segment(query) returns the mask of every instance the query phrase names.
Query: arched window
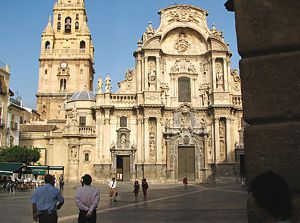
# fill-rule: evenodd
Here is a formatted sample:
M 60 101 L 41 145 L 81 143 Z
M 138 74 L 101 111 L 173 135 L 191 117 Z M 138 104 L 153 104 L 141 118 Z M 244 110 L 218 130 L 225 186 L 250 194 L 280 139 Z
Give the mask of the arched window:
M 89 161 L 89 153 L 85 153 L 84 156 L 84 161 L 87 161 L 85 162 Z
M 76 20 L 79 20 L 79 14 L 76 14 Z
M 191 89 L 190 78 L 186 77 L 181 77 L 179 78 L 178 79 L 178 102 L 191 102 Z
M 67 17 L 65 20 L 65 33 L 71 33 L 71 27 L 72 21 L 70 17 Z
M 61 79 L 60 82 L 60 90 L 66 90 L 66 79 Z
M 61 30 L 61 22 L 58 22 L 57 25 L 57 29 L 60 30 Z
M 123 116 L 120 118 L 120 127 L 127 127 L 127 117 Z
M 80 44 L 80 49 L 85 49 L 86 48 L 86 44 L 85 41 L 81 41 Z
M 58 14 L 58 19 L 60 22 L 61 18 L 61 14 Z
M 79 22 L 76 22 L 75 25 L 75 29 L 78 30 L 79 28 Z
M 48 41 L 46 41 L 45 45 L 45 49 L 50 49 L 50 42 Z

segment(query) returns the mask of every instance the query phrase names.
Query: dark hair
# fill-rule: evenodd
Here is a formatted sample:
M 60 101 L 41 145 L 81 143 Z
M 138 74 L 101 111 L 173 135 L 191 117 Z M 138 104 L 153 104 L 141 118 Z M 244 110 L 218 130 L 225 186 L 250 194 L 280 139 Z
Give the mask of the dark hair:
M 85 174 L 82 178 L 83 179 L 83 183 L 86 185 L 90 185 L 92 181 L 92 178 L 89 174 Z
M 269 171 L 255 177 L 250 184 L 250 190 L 258 206 L 267 211 L 276 219 L 281 220 L 286 220 L 290 218 L 292 213 L 293 208 L 292 203 L 292 195 L 284 178 L 277 174 L 271 171 Z
M 52 175 L 48 174 L 46 174 L 44 178 L 45 183 L 48 183 L 53 184 L 54 183 L 54 179 Z

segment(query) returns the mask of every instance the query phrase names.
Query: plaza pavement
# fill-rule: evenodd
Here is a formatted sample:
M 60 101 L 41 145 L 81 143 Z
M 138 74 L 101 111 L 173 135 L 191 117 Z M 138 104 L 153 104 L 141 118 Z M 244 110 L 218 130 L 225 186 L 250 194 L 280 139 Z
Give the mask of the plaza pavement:
M 247 222 L 246 211 L 246 207 L 247 193 L 241 189 L 241 185 L 218 185 L 196 184 L 189 184 L 188 189 L 184 189 L 182 184 L 169 184 L 153 185 L 149 182 L 148 200 L 144 201 L 141 192 L 137 201 L 135 201 L 133 192 L 133 185 L 129 183 L 119 183 L 118 186 L 119 195 L 116 203 L 109 200 L 107 185 L 92 184 L 100 189 L 100 204 L 97 210 L 97 223 L 126 223 L 131 222 L 154 223 L 166 223 L 170 222 L 183 223 L 242 223 Z M 32 210 L 30 198 L 33 191 L 26 192 L 4 193 L 0 193 L 0 223 L 32 223 Z M 75 204 L 74 198 L 76 190 L 80 185 L 72 183 L 67 183 L 63 192 L 65 199 L 65 203 L 61 210 L 58 211 L 59 218 L 59 222 L 66 223 L 76 223 L 78 211 Z

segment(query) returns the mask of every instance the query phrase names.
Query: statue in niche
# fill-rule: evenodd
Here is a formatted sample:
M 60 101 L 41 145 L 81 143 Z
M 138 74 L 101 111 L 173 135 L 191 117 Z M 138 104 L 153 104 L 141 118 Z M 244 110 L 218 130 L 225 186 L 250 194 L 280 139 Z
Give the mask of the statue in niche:
M 156 79 L 156 71 L 154 70 L 150 70 L 148 74 L 148 82 L 150 83 L 154 83 Z
M 222 66 L 221 64 L 217 64 L 216 67 L 216 80 L 217 88 L 219 89 L 223 89 L 224 77 L 224 75 L 222 70 Z
M 121 143 L 121 148 L 124 149 L 125 149 L 126 145 L 126 134 L 122 133 L 121 136 L 120 145 Z
M 111 84 L 111 80 L 109 75 L 107 75 L 105 82 L 105 93 L 111 93 L 112 85 Z
M 225 137 L 225 127 L 223 122 L 221 121 L 220 120 L 219 129 L 219 133 L 220 137 L 223 137 L 221 138 Z
M 70 152 L 71 154 L 71 158 L 72 158 L 76 159 L 78 154 L 77 155 L 78 151 L 77 153 L 77 148 L 76 147 L 72 147 Z
M 202 94 L 201 97 L 202 95 L 202 100 L 203 106 L 208 106 L 209 102 L 209 94 L 208 90 L 204 90 L 206 89 L 202 90 Z

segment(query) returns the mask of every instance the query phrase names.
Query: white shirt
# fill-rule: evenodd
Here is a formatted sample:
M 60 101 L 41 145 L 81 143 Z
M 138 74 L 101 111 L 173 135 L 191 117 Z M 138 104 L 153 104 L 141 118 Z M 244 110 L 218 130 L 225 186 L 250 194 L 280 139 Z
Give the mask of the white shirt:
M 110 187 L 108 188 L 116 189 L 117 185 L 116 179 L 115 181 L 111 180 L 108 185 Z
M 80 210 L 88 211 L 89 214 L 91 214 L 93 210 L 94 210 L 97 208 L 100 198 L 100 194 L 98 189 L 89 185 L 84 185 L 84 186 L 78 189 L 77 192 L 75 199 L 77 205 Z

